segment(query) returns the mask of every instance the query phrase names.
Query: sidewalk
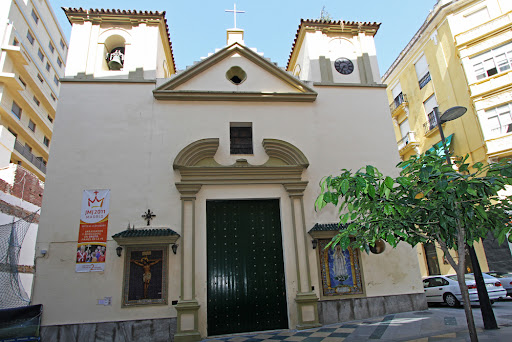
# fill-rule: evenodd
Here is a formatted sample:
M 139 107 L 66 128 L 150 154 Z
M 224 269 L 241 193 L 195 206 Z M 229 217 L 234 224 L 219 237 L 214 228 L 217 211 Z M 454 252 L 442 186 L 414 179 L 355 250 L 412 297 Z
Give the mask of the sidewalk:
M 423 342 L 446 341 L 469 341 L 469 335 L 463 308 L 430 307 L 429 310 L 400 313 L 358 321 L 347 322 L 328 325 L 318 328 L 298 331 L 294 330 L 277 331 L 252 334 L 242 334 L 208 339 L 204 341 L 250 342 L 283 341 L 310 342 L 338 342 L 343 341 L 347 342 L 364 341 L 408 341 Z M 512 303 L 505 303 L 501 306 L 497 302 L 494 309 L 496 318 L 500 329 L 496 330 L 484 330 L 479 306 L 473 306 L 473 312 L 477 328 L 479 341 L 512 342 Z

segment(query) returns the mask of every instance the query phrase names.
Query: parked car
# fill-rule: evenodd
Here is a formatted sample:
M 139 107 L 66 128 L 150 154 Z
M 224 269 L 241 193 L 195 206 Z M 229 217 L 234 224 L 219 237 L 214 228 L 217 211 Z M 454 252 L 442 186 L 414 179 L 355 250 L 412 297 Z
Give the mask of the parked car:
M 431 276 L 423 278 L 423 285 L 427 300 L 427 302 L 434 303 L 446 303 L 448 306 L 453 307 L 459 306 L 462 301 L 462 297 L 456 275 L 450 275 L 440 276 Z M 485 284 L 491 303 L 498 299 L 507 295 L 507 293 L 498 279 L 486 274 L 483 274 Z M 478 302 L 478 297 L 475 280 L 473 274 L 466 274 L 465 279 L 469 292 L 470 302 Z
M 512 296 L 512 273 L 501 272 L 495 271 L 484 272 L 496 278 L 501 282 L 503 287 L 507 292 L 507 296 Z

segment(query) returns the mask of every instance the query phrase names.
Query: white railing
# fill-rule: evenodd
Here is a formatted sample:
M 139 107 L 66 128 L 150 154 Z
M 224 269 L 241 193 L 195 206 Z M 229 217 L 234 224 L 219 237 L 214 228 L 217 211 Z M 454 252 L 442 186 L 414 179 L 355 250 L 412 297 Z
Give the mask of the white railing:
M 409 143 L 416 142 L 417 142 L 415 138 L 415 132 L 411 131 L 410 131 L 400 140 L 397 142 L 398 148 L 399 151 L 406 147 Z

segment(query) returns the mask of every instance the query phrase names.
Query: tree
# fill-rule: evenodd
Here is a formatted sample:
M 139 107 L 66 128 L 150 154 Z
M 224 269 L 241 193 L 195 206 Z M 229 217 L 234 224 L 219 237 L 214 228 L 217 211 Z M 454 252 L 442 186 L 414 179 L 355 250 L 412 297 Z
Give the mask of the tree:
M 379 240 L 384 240 L 394 247 L 402 241 L 413 246 L 419 243 L 438 243 L 456 273 L 463 300 L 471 341 L 477 341 L 477 335 L 464 276 L 465 272 L 466 244 L 472 246 L 474 242 L 486 237 L 489 230 L 502 243 L 512 229 L 508 225 L 512 208 L 511 197 L 500 195 L 507 186 L 512 184 L 512 162 L 506 161 L 485 165 L 477 163 L 471 166 L 466 162 L 468 157 L 457 157 L 454 166 L 446 164 L 444 157 L 433 153 L 427 153 L 397 164 L 402 170 L 399 177 L 384 176 L 377 168 L 370 165 L 355 172 L 343 169 L 340 175 L 325 177 L 321 183 L 321 192 L 314 205 L 318 211 L 329 203 L 339 207 L 340 223 L 346 226 L 332 239 L 330 246 L 340 244 L 342 248 L 352 247 L 367 250 Z M 451 248 L 457 252 L 457 261 L 450 253 Z

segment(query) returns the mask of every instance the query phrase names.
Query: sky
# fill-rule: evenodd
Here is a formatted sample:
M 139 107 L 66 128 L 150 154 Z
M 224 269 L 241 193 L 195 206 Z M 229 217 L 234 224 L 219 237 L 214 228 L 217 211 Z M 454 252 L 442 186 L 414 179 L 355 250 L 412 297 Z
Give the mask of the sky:
M 246 12 L 237 15 L 237 27 L 244 29 L 244 40 L 247 47 L 255 48 L 281 67 L 286 67 L 291 48 L 301 19 L 318 19 L 323 7 L 334 20 L 377 22 L 383 23 L 375 37 L 380 72 L 382 76 L 423 23 L 437 0 L 361 0 L 357 1 L 339 0 L 236 0 L 236 8 Z M 233 27 L 233 14 L 224 11 L 233 8 L 235 0 L 192 0 L 186 1 L 164 0 L 49 0 L 68 41 L 70 36 L 71 26 L 60 7 L 70 7 L 117 9 L 125 9 L 165 11 L 177 69 L 181 70 L 226 45 L 226 29 Z

